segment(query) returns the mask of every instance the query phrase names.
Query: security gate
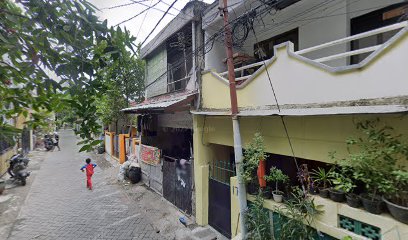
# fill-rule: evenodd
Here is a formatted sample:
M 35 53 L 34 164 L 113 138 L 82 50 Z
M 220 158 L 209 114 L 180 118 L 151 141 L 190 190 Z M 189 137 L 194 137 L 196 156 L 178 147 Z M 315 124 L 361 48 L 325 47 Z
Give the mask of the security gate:
M 30 135 L 30 131 L 29 129 L 25 127 L 22 132 L 21 137 L 21 147 L 24 154 L 26 154 L 30 151 L 31 145 Z
M 190 216 L 192 213 L 192 182 L 191 165 L 190 161 L 187 161 L 164 156 L 163 167 L 163 196 L 170 202 L 178 208 Z
M 235 176 L 235 165 L 229 161 L 213 161 L 210 167 L 209 190 L 209 213 L 208 217 L 209 225 L 214 228 L 225 236 L 229 238 L 231 237 L 231 211 L 230 188 L 230 178 Z

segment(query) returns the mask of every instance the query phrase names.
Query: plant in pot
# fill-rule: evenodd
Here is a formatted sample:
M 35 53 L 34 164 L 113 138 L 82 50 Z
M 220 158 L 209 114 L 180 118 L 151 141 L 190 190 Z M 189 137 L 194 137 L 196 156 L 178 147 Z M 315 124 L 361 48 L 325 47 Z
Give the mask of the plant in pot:
M 408 172 L 401 170 L 397 170 L 393 172 L 393 183 L 394 181 L 393 187 L 383 199 L 386 204 L 388 209 L 393 217 L 397 220 L 403 223 L 408 224 Z
M 317 205 L 314 203 L 314 199 L 307 195 L 305 195 L 303 190 L 296 186 L 291 194 L 292 196 L 286 201 L 284 205 L 276 208 L 274 212 L 278 214 L 274 219 L 273 223 L 274 225 L 274 239 L 291 239 L 295 240 L 306 239 L 319 239 L 316 235 L 316 229 L 312 228 L 312 227 L 317 216 L 323 213 L 321 205 Z
M 360 195 L 364 207 L 369 213 L 378 214 L 382 213 L 382 194 L 388 193 L 393 190 L 393 172 L 399 169 L 397 163 L 401 161 L 407 161 L 408 157 L 408 145 L 404 143 L 400 140 L 401 135 L 394 135 L 391 127 L 379 124 L 379 119 L 369 120 L 357 123 L 357 128 L 362 134 L 357 138 L 351 138 L 346 141 L 348 152 L 348 156 L 339 162 L 342 165 L 352 169 L 354 179 L 359 180 L 364 183 L 366 192 L 365 194 Z
M 332 178 L 333 188 L 330 189 L 330 197 L 333 201 L 338 202 L 343 202 L 347 199 L 348 206 L 349 205 L 353 207 L 359 207 L 359 199 L 358 195 L 352 193 L 352 191 L 356 186 L 351 178 L 345 176 L 344 173 L 332 172 L 331 174 Z
M 275 167 L 272 167 L 270 170 L 270 174 L 267 176 L 265 176 L 266 181 L 269 182 L 275 182 L 275 189 L 272 193 L 274 201 L 278 202 L 282 202 L 283 200 L 283 192 L 278 189 L 278 184 L 279 182 L 284 183 L 288 181 L 289 179 L 289 177 L 280 170 Z
M 262 181 L 257 177 L 260 161 L 264 162 L 267 156 L 265 152 L 265 148 L 264 144 L 263 139 L 260 133 L 256 133 L 253 139 L 250 143 L 245 149 L 243 163 L 242 168 L 242 175 L 244 180 L 247 185 L 248 193 L 253 194 L 257 194 L 259 186 L 265 187 L 264 181 L 262 175 Z
M 327 171 L 325 170 L 327 169 L 323 168 L 318 167 L 318 168 L 312 171 L 311 176 L 315 185 L 318 186 L 319 194 L 321 197 L 325 198 L 329 198 L 329 187 L 331 183 L 331 177 L 330 177 L 332 170 L 332 168 Z

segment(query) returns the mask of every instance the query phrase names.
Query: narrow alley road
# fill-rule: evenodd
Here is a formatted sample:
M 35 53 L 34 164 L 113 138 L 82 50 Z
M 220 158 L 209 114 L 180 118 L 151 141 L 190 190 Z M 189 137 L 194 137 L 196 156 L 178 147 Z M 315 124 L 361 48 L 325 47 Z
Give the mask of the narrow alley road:
M 144 239 L 166 239 L 156 232 L 147 218 L 128 197 L 119 190 L 119 186 L 107 183 L 101 168 L 96 168 L 93 179 L 94 185 L 94 190 L 90 191 L 86 188 L 85 175 L 79 170 L 87 155 L 82 153 L 78 153 L 79 148 L 76 144 L 77 140 L 72 131 L 61 132 L 61 151 L 47 153 L 44 161 L 34 180 L 31 189 L 8 239 L 13 240 L 38 239 Z

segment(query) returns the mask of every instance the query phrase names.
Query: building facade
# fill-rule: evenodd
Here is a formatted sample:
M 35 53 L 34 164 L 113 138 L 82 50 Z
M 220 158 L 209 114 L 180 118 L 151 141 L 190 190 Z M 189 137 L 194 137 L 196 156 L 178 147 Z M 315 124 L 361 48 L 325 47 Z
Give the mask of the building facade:
M 257 131 L 264 137 L 266 150 L 268 154 L 267 167 L 275 166 L 281 169 L 295 181 L 297 172 L 293 157 L 303 164 L 307 164 L 311 169 L 335 163 L 329 156 L 330 152 L 336 151 L 339 158 L 346 156 L 347 152 L 345 141 L 348 137 L 358 135 L 355 122 L 377 118 L 404 136 L 408 135 L 407 101 L 408 85 L 405 80 L 408 44 L 407 23 L 404 18 L 408 11 L 408 3 L 404 1 L 374 1 L 368 0 L 327 1 L 302 0 L 298 1 L 229 1 L 230 22 L 234 41 L 234 58 L 241 133 L 244 147 L 250 142 Z M 196 219 L 198 224 L 212 226 L 230 238 L 238 233 L 238 206 L 235 188 L 237 179 L 229 177 L 235 174 L 233 150 L 233 139 L 225 48 L 222 37 L 215 37 L 223 25 L 222 18 L 218 16 L 218 4 L 214 3 L 206 11 L 203 21 L 206 43 L 211 46 L 205 54 L 205 69 L 202 73 L 199 110 L 193 110 L 194 134 L 194 168 L 196 195 Z M 387 214 L 376 215 L 316 196 L 315 201 L 324 206 L 324 212 L 313 227 L 325 234 L 328 239 L 339 239 L 350 235 L 355 239 L 397 239 L 408 234 L 408 226 L 395 220 Z M 345 220 L 368 226 L 370 234 L 353 230 L 343 225 Z M 275 202 L 267 200 L 264 208 L 273 209 Z

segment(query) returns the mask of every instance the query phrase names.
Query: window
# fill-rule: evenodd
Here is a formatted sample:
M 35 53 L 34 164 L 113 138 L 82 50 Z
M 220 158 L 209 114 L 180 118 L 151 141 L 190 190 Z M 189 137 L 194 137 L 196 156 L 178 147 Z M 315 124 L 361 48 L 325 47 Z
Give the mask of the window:
M 369 13 L 355 18 L 351 19 L 351 35 L 353 35 L 369 31 L 386 26 L 394 24 L 403 19 L 403 15 L 408 13 L 408 3 L 399 3 Z M 357 40 L 351 42 L 351 50 L 355 50 L 377 45 L 381 44 L 387 41 L 396 34 L 400 30 L 395 30 L 380 34 Z M 351 64 L 355 64 L 360 62 L 366 58 L 371 53 L 359 54 L 361 55 L 352 56 L 350 60 Z
M 268 39 L 255 44 L 254 47 L 254 57 L 255 55 L 258 60 L 268 59 L 274 56 L 274 46 L 285 42 L 290 41 L 294 44 L 295 51 L 297 51 L 299 46 L 299 37 L 298 28 L 291 30 L 282 34 L 278 35 Z

